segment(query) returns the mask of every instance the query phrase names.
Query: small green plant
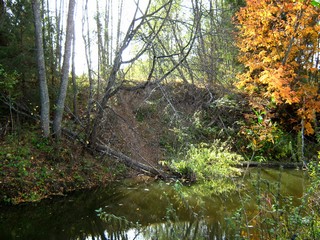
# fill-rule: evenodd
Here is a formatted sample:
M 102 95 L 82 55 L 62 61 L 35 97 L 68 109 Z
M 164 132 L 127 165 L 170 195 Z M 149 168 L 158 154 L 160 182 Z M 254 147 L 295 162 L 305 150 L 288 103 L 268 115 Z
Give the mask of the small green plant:
M 79 174 L 81 173 L 76 172 L 73 176 L 75 182 L 79 184 L 85 181 L 84 177 Z
M 186 155 L 184 159 L 177 161 L 172 161 L 171 167 L 181 174 L 190 181 L 197 181 L 198 183 L 205 184 L 211 189 L 217 192 L 217 193 L 231 190 L 233 183 L 228 188 L 225 184 L 221 185 L 223 181 L 232 183 L 232 179 L 232 178 L 240 175 L 240 170 L 234 166 L 243 160 L 242 156 L 235 153 L 231 152 L 230 148 L 227 142 L 221 142 L 220 140 L 216 140 L 211 145 L 203 143 L 196 145 L 192 145 Z
M 151 117 L 152 117 L 152 115 L 156 113 L 156 104 L 154 102 L 146 101 L 144 105 L 139 107 L 139 108 L 134 111 L 135 116 L 138 122 L 142 122 L 147 119 Z

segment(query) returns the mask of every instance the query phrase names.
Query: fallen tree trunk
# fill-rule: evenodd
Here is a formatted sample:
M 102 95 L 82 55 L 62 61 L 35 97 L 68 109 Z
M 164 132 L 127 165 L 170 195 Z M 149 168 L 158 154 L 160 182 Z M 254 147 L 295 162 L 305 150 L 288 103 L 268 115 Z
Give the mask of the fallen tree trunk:
M 250 167 L 259 167 L 274 168 L 278 168 L 282 167 L 287 169 L 302 168 L 303 168 L 303 163 L 297 162 L 260 162 L 243 162 L 238 164 L 235 166 L 239 168 Z
M 137 161 L 137 160 L 131 158 L 122 153 L 115 150 L 106 145 L 98 144 L 96 144 L 94 149 L 99 152 L 104 153 L 116 158 L 126 165 L 127 166 L 133 169 L 148 175 L 152 176 L 156 176 L 163 179 L 175 178 L 179 177 L 179 174 L 177 173 L 170 172 L 168 173 L 162 170 L 163 169 L 158 169 L 151 166 L 146 165 Z

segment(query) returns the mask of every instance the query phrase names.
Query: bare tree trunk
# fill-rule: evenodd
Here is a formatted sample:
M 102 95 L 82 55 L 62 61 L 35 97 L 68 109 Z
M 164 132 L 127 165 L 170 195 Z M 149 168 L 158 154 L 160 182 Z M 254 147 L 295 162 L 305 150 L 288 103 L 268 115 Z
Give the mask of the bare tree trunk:
M 49 57 L 49 61 L 47 63 L 49 66 L 50 71 L 49 74 L 48 78 L 50 79 L 51 78 L 51 84 L 52 82 L 53 84 L 56 73 L 55 60 L 56 57 L 54 55 L 54 42 L 52 30 L 52 25 L 53 25 L 52 21 L 50 17 L 50 10 L 49 0 L 47 0 L 46 3 L 46 12 L 43 21 L 44 21 L 46 25 L 45 32 L 45 36 L 46 36 L 48 40 L 47 47 L 48 48 L 50 53 Z
M 50 121 L 49 117 L 50 111 L 50 106 L 48 90 L 47 82 L 46 77 L 46 73 L 44 56 L 43 43 L 43 37 L 41 20 L 40 9 L 40 4 L 39 0 L 33 0 L 32 5 L 34 16 L 35 33 L 37 53 L 38 75 L 39 78 L 40 92 L 41 118 L 41 125 L 44 137 L 49 137 L 50 133 Z
M 123 5 L 123 0 L 117 0 L 119 1 L 118 6 L 118 16 L 119 16 L 117 25 L 117 29 L 116 46 L 116 53 L 119 50 L 120 42 L 121 24 L 122 19 L 121 15 L 122 17 Z
M 76 4 L 75 0 L 69 0 L 69 5 L 67 22 L 66 35 L 65 46 L 65 50 L 62 69 L 61 81 L 60 86 L 58 99 L 57 101 L 55 115 L 53 123 L 53 129 L 55 137 L 59 140 L 61 136 L 61 126 L 64 109 L 66 96 L 67 92 L 69 72 L 71 52 L 73 33 L 72 35 L 74 24 L 74 14 L 75 4 Z
M 78 92 L 78 88 L 76 80 L 75 65 L 75 45 L 76 41 L 75 34 L 75 25 L 73 28 L 73 36 L 72 53 L 72 78 L 73 96 L 73 110 L 74 118 L 77 119 L 78 119 L 78 107 L 77 100 Z
M 305 147 L 305 120 L 302 116 L 301 123 L 301 150 L 300 155 L 301 155 L 300 157 L 303 164 L 303 166 L 306 170 L 308 168 L 305 160 L 305 155 L 304 151 Z M 303 111 L 305 111 L 305 95 L 303 98 Z
M 138 9 L 136 9 L 133 19 L 129 27 L 122 43 L 118 50 L 116 51 L 114 60 L 113 61 L 113 65 L 109 75 L 107 85 L 105 89 L 104 95 L 101 100 L 99 104 L 99 108 L 97 113 L 93 121 L 93 125 L 91 130 L 90 139 L 90 144 L 94 146 L 96 142 L 97 138 L 97 129 L 99 121 L 103 114 L 106 105 L 110 98 L 120 90 L 120 86 L 116 86 L 117 81 L 117 75 L 123 62 L 122 61 L 122 56 L 124 51 L 128 46 L 137 32 L 142 26 L 145 20 L 146 16 L 142 17 L 140 22 L 138 26 L 134 27 L 137 20 L 136 15 L 137 17 Z M 110 39 L 111 43 L 112 43 L 112 38 Z M 111 21 L 113 21 L 112 18 L 111 16 Z M 149 1 L 150 6 L 150 0 Z
M 87 0 L 84 3 L 83 15 L 82 24 L 83 22 L 82 35 L 85 45 L 85 52 L 87 65 L 88 69 L 89 87 L 89 94 L 87 106 L 86 121 L 86 137 L 87 135 L 88 137 L 91 126 L 91 118 L 90 116 L 92 111 L 94 100 L 94 85 L 92 73 L 92 64 L 91 47 L 91 43 L 89 17 L 88 7 L 89 1 Z
M 113 46 L 113 44 L 114 40 L 113 42 L 114 37 L 113 39 L 114 27 L 114 23 L 112 11 L 114 4 L 113 5 L 113 0 L 110 0 L 109 9 L 110 7 L 111 14 L 109 15 L 110 17 L 110 32 L 111 34 L 109 40 L 109 46 L 110 52 L 109 50 L 110 59 L 110 63 L 111 65 L 114 57 L 113 52 L 114 47 Z
M 111 35 L 110 32 L 110 26 L 109 28 L 110 20 L 110 11 L 111 13 L 110 6 L 110 0 L 107 0 L 105 8 L 105 19 L 104 36 L 104 45 L 105 53 L 104 62 L 107 67 L 109 67 L 111 62 L 111 57 L 110 52 L 113 50 L 110 50 L 110 40 L 109 40 Z M 104 74 L 103 78 L 105 76 Z
M 63 18 L 64 14 L 63 13 L 64 5 L 64 0 L 60 0 L 60 7 L 59 12 L 57 7 L 56 9 L 56 26 L 57 30 L 56 39 L 56 71 L 61 72 L 61 68 L 62 52 L 62 44 L 63 34 L 62 34 L 64 26 L 63 25 Z M 56 4 L 57 6 L 57 3 Z
M 179 173 L 175 173 L 175 172 L 168 173 L 159 168 L 151 167 L 153 166 L 146 165 L 136 160 L 131 158 L 120 152 L 116 151 L 108 146 L 103 144 L 97 144 L 95 149 L 96 151 L 104 153 L 116 158 L 126 165 L 127 166 L 138 171 L 151 176 L 158 176 L 161 178 L 166 179 L 179 176 Z
M 102 37 L 102 25 L 100 19 L 100 10 L 99 1 L 97 0 L 96 3 L 97 8 L 96 17 L 97 33 L 98 43 L 97 41 L 98 47 L 98 61 L 97 84 L 97 96 L 96 98 L 99 102 L 100 96 L 101 78 L 101 71 L 106 67 L 102 59 L 105 53 L 104 53 Z

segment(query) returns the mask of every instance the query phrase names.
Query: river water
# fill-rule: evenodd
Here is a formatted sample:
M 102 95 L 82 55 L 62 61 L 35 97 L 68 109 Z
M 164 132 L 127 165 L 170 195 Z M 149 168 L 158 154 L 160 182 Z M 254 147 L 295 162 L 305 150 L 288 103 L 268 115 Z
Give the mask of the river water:
M 99 189 L 73 193 L 65 197 L 58 197 L 38 203 L 0 208 L 0 239 L 6 240 L 15 239 L 24 239 L 28 240 L 35 239 L 53 240 L 86 239 L 164 239 L 233 239 L 228 221 L 235 215 L 237 209 L 245 204 L 250 209 L 255 209 L 254 195 L 263 191 L 274 195 L 293 196 L 294 204 L 299 204 L 299 200 L 308 185 L 306 173 L 302 171 L 292 170 L 281 170 L 269 169 L 265 170 L 251 169 L 246 175 L 245 180 L 236 180 L 240 190 L 234 193 L 218 195 L 214 194 L 204 194 L 199 185 L 190 186 L 183 186 L 174 182 L 166 183 L 155 181 L 141 182 L 125 180 Z M 98 215 L 99 209 L 106 214 L 107 218 L 103 222 Z

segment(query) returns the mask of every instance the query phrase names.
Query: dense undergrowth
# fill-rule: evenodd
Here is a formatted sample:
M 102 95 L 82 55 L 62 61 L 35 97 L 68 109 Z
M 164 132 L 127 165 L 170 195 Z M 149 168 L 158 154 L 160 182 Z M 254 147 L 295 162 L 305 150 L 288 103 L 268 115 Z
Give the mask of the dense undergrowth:
M 22 130 L 6 135 L 1 142 L 0 155 L 0 193 L 1 191 L 0 202 L 3 204 L 15 204 L 23 202 L 31 202 L 36 201 L 56 195 L 63 195 L 68 192 L 85 188 L 86 189 L 100 186 L 124 173 L 125 167 L 118 163 L 116 164 L 110 160 L 107 164 L 87 153 L 85 149 L 79 144 L 65 140 L 58 143 L 42 138 L 41 134 L 38 130 L 31 127 L 25 126 L 28 130 Z
M 240 163 L 243 159 L 241 155 L 231 152 L 226 142 L 221 142 L 217 140 L 210 145 L 204 143 L 197 145 L 191 145 L 185 157 L 180 156 L 177 160 L 171 160 L 170 167 L 181 173 L 186 181 L 197 182 L 198 184 L 202 184 L 202 194 L 196 193 L 199 195 L 209 195 L 212 193 L 217 194 L 230 192 L 236 190 L 236 185 L 232 179 L 241 175 L 240 169 L 236 168 L 236 164 Z

